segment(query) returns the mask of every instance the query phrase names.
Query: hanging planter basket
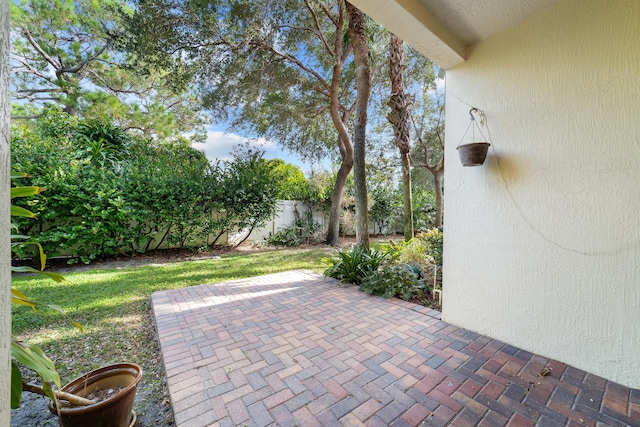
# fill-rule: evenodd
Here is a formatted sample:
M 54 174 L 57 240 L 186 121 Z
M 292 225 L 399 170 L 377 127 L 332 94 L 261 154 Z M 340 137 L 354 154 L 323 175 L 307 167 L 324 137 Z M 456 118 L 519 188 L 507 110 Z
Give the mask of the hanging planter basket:
M 486 118 L 484 112 L 474 107 L 469 111 L 470 119 L 470 123 L 457 148 L 458 154 L 461 162 L 463 166 L 479 166 L 483 164 L 486 158 L 490 144 L 484 135 L 480 127 L 482 126 L 486 126 Z M 462 143 L 469 132 L 470 129 L 472 131 L 470 135 L 472 142 L 464 144 Z M 481 137 L 481 142 L 476 142 L 476 129 Z M 479 126 L 476 120 L 474 113 L 479 116 Z
M 463 166 L 479 166 L 483 164 L 486 158 L 488 150 L 490 143 L 486 142 L 475 142 L 467 144 L 461 145 L 457 147 L 459 157 L 461 162 Z

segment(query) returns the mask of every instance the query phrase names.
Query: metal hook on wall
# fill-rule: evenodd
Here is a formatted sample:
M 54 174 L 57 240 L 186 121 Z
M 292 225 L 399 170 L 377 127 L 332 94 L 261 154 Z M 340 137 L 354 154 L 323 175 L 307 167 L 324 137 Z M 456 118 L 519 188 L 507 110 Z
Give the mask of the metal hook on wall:
M 474 107 L 469 110 L 469 112 L 470 118 L 472 122 L 476 120 L 476 118 L 474 115 L 475 112 L 479 117 L 479 122 L 480 126 L 484 126 L 486 122 L 486 117 L 484 111 L 478 109 L 478 108 Z

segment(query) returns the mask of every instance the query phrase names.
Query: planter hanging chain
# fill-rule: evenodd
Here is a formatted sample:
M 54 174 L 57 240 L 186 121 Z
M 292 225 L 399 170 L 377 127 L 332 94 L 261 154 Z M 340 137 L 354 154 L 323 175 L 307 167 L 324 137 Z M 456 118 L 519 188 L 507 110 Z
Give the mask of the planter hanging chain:
M 486 117 L 483 111 L 474 107 L 469 110 L 470 119 L 470 123 L 462 137 L 460 142 L 457 148 L 460 159 L 463 166 L 478 166 L 483 164 L 490 144 L 480 128 L 480 126 L 486 126 Z M 470 129 L 472 130 L 472 136 L 471 143 L 463 144 L 463 142 Z M 476 128 L 482 137 L 482 141 L 476 141 L 475 134 Z M 475 119 L 474 113 L 478 115 L 479 119 L 479 126 Z
M 462 145 L 465 138 L 470 129 L 472 130 L 472 143 L 476 142 L 475 137 L 475 129 L 477 129 L 481 136 L 483 142 L 488 141 L 482 132 L 480 126 L 486 126 L 486 117 L 485 112 L 474 107 L 469 110 L 470 120 L 469 124 L 458 145 L 458 147 Z M 479 117 L 478 124 L 474 115 L 475 112 Z

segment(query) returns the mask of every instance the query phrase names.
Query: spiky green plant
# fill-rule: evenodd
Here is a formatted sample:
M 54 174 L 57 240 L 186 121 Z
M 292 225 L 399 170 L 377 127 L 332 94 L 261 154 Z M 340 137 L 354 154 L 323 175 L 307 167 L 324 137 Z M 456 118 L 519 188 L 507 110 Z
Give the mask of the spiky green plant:
M 331 258 L 323 258 L 323 263 L 329 267 L 324 272 L 325 276 L 332 277 L 342 281 L 359 285 L 363 279 L 373 272 L 377 271 L 381 264 L 387 257 L 386 253 L 373 249 L 367 249 L 360 246 L 355 246 L 350 250 L 343 250 L 335 252 Z

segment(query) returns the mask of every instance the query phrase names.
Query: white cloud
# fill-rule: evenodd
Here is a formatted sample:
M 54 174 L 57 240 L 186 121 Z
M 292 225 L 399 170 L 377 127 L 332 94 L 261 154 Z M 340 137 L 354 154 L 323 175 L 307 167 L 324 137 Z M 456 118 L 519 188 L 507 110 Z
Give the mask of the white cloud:
M 220 131 L 208 131 L 206 139 L 204 143 L 192 143 L 194 148 L 205 153 L 206 157 L 211 161 L 222 160 L 230 160 L 232 157 L 231 153 L 234 147 L 241 145 L 248 141 L 250 145 L 262 148 L 266 152 L 264 156 L 268 158 L 275 157 L 280 152 L 279 148 L 273 141 L 262 138 L 252 139 L 232 133 L 227 133 Z
M 263 138 L 251 138 L 232 133 L 226 133 L 222 131 L 214 130 L 208 130 L 205 142 L 192 144 L 193 148 L 198 150 L 204 152 L 209 161 L 214 162 L 218 160 L 231 160 L 233 148 L 248 141 L 251 146 L 258 147 L 265 151 L 264 158 L 269 159 L 279 158 L 289 163 L 299 166 L 304 173 L 309 173 L 312 167 L 331 170 L 331 165 L 329 157 L 319 164 L 314 165 L 301 161 L 295 154 L 282 150 L 274 141 Z

